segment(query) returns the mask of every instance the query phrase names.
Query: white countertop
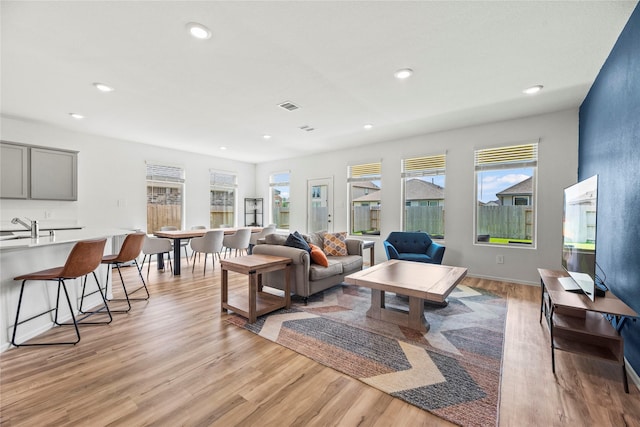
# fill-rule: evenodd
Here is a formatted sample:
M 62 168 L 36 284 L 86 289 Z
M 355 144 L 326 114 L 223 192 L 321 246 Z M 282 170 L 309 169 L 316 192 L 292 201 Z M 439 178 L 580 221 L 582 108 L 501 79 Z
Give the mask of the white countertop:
M 26 249 L 68 243 L 73 243 L 82 240 L 102 238 L 104 237 L 109 238 L 113 236 L 129 234 L 134 232 L 134 230 L 120 229 L 106 229 L 84 228 L 82 229 L 75 229 L 59 230 L 55 232 L 55 236 L 51 237 L 48 232 L 40 232 L 40 237 L 36 239 L 30 238 L 30 232 L 25 230 L 24 232 L 15 232 L 14 234 L 26 238 L 4 240 L 0 240 L 0 251 Z

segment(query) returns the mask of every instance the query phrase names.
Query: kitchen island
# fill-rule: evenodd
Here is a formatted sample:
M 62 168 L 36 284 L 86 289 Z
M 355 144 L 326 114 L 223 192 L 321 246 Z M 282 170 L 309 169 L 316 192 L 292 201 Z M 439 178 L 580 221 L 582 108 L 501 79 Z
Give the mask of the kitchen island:
M 57 229 L 54 235 L 41 232 L 39 238 L 31 239 L 28 231 L 14 233 L 19 236 L 0 241 L 0 352 L 9 348 L 14 325 L 21 282 L 12 279 L 20 275 L 64 265 L 68 255 L 77 241 L 91 239 L 106 238 L 105 255 L 115 252 L 113 242 L 121 241 L 120 237 L 133 232 L 133 230 L 113 229 L 81 229 L 75 227 L 71 229 Z M 25 288 L 21 313 L 21 321 L 49 310 L 55 307 L 56 287 L 50 283 L 42 282 L 29 282 Z M 21 342 L 36 336 L 53 327 L 53 313 L 49 313 L 20 325 L 17 341 Z M 77 311 L 82 289 L 82 284 L 80 279 L 66 281 L 72 302 Z M 97 293 L 85 300 L 85 308 L 99 305 L 101 301 Z M 106 275 L 106 266 L 100 266 L 96 274 L 104 288 Z M 65 304 L 60 304 L 60 320 L 65 321 L 71 318 Z M 91 275 L 87 284 L 89 290 L 96 289 Z

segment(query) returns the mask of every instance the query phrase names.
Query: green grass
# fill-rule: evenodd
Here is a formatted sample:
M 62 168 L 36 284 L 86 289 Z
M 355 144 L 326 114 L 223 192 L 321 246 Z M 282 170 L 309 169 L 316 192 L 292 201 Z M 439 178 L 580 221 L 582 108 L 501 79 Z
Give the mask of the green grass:
M 532 244 L 532 240 L 528 239 L 519 239 L 499 238 L 495 238 L 491 237 L 489 243 L 496 244 L 507 245 L 515 243 L 518 244 Z

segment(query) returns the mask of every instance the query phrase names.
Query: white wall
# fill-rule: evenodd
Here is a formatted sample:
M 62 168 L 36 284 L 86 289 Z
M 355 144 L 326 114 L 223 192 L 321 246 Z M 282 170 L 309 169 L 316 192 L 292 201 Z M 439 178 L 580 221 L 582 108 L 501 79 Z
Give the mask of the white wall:
M 238 174 L 238 184 L 236 216 L 237 225 L 243 226 L 243 197 L 255 197 L 255 164 L 236 161 L 108 138 L 74 132 L 42 124 L 3 117 L 1 123 L 1 140 L 79 151 L 78 159 L 78 202 L 69 202 L 1 199 L 0 204 L 0 229 L 8 228 L 12 216 L 23 216 L 39 220 L 42 229 L 49 225 L 79 225 L 92 228 L 103 228 L 146 229 L 146 161 L 155 161 L 184 167 L 186 176 L 185 205 L 185 227 L 209 224 L 209 168 L 234 172 Z
M 268 217 L 269 175 L 274 172 L 291 170 L 291 230 L 306 231 L 306 207 L 307 179 L 332 177 L 334 181 L 334 231 L 347 230 L 348 207 L 347 198 L 347 165 L 382 160 L 383 164 L 383 214 L 381 228 L 382 240 L 389 232 L 400 229 L 402 208 L 400 178 L 400 164 L 402 158 L 447 152 L 445 264 L 467 266 L 470 275 L 526 283 L 539 283 L 536 267 L 560 268 L 562 189 L 577 180 L 578 109 L 519 119 L 487 124 L 309 156 L 264 163 L 256 165 L 73 132 L 31 122 L 2 118 L 1 136 L 3 140 L 75 150 L 79 151 L 79 200 L 74 202 L 25 201 L 1 200 L 0 226 L 4 227 L 13 216 L 25 216 L 51 222 L 74 222 L 89 227 L 146 228 L 145 159 L 185 166 L 187 179 L 186 202 L 186 226 L 208 223 L 208 169 L 213 168 L 237 172 L 239 177 L 238 201 L 246 197 L 264 197 L 265 212 Z M 512 248 L 475 245 L 473 240 L 474 179 L 473 152 L 476 148 L 539 139 L 537 248 Z M 375 249 L 378 261 L 385 259 L 382 244 L 379 240 Z M 504 255 L 504 264 L 495 264 L 496 255 Z M 44 211 L 52 212 L 52 218 L 44 219 Z M 236 212 L 242 214 L 243 207 L 241 202 Z M 242 225 L 242 215 L 237 220 Z
M 577 177 L 578 109 L 519 119 L 493 123 L 420 136 L 361 147 L 260 164 L 256 166 L 256 190 L 259 196 L 269 200 L 269 174 L 289 169 L 291 173 L 291 230 L 305 231 L 307 210 L 306 203 L 307 179 L 334 177 L 334 231 L 348 230 L 347 165 L 382 160 L 382 207 L 381 240 L 390 232 L 401 229 L 402 210 L 400 172 L 403 158 L 447 152 L 446 201 L 445 264 L 464 266 L 469 269 L 469 275 L 525 283 L 538 284 L 539 280 L 536 267 L 560 269 L 562 204 L 563 188 L 575 182 Z M 473 222 L 474 200 L 474 149 L 540 139 L 537 193 L 537 248 L 498 247 L 474 244 Z M 376 257 L 379 262 L 386 259 L 380 239 L 376 245 Z M 496 255 L 504 255 L 504 264 L 496 264 Z

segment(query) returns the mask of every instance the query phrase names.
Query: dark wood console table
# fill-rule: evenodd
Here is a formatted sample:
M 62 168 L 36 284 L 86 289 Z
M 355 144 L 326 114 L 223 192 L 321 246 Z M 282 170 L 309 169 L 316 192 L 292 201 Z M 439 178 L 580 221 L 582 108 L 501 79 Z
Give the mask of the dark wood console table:
M 607 291 L 605 297 L 596 297 L 593 302 L 584 294 L 565 291 L 557 279 L 568 275 L 565 272 L 538 268 L 541 281 L 541 302 L 540 323 L 544 313 L 549 327 L 551 342 L 552 369 L 555 374 L 555 349 L 613 362 L 621 366 L 623 378 L 624 390 L 628 394 L 628 383 L 625 366 L 623 340 L 619 333 L 603 315 L 613 316 L 618 323 L 622 317 L 637 317 L 637 313 L 614 295 L 611 291 Z

